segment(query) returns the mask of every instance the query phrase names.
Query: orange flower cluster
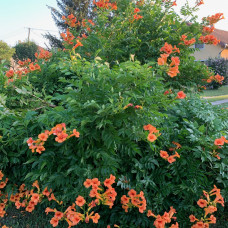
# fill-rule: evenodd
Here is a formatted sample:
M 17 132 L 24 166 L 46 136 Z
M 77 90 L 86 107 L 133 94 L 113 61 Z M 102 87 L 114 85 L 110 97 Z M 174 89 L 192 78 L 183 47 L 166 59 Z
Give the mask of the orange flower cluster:
M 179 47 L 178 49 L 176 46 L 175 44 L 174 47 L 170 44 L 169 45 L 166 41 L 164 45 L 160 50 L 161 52 L 165 52 L 167 54 L 176 53 L 180 53 Z
M 143 107 L 139 105 L 135 105 L 135 106 L 131 103 L 127 104 L 129 105 L 124 106 L 123 110 L 124 109 L 127 109 L 129 107 L 133 107 L 133 105 L 135 109 L 143 109 Z
M 223 135 L 221 138 L 215 139 L 214 144 L 214 145 L 219 146 L 221 146 L 225 144 L 223 143 L 228 143 L 228 139 L 227 141 L 226 139 Z
M 23 61 L 19 60 L 18 63 L 20 66 L 27 66 L 31 63 L 31 59 L 27 58 L 29 59 Z
M 133 18 L 134 18 L 133 21 L 136 20 L 142 19 L 144 17 L 138 14 L 141 10 L 139 8 L 135 8 Z
M 173 0 L 172 6 L 177 6 L 176 0 L 174 2 Z
M 30 63 L 29 65 L 29 69 L 25 68 L 20 70 L 13 71 L 15 70 L 10 70 L 6 72 L 6 76 L 8 79 L 8 83 L 12 82 L 16 80 L 18 80 L 22 78 L 22 76 L 26 76 L 29 72 L 33 71 L 38 70 L 40 71 L 41 69 L 39 65 L 37 64 L 33 65 L 33 63 Z M 26 64 L 25 62 L 20 61 L 20 64 L 24 64 L 23 66 L 27 65 Z
M 19 193 L 16 193 L 14 196 L 13 193 L 10 197 L 10 201 L 15 203 L 16 208 L 18 209 L 22 207 L 25 207 L 25 210 L 28 212 L 32 212 L 35 208 L 35 207 L 41 200 L 40 194 L 36 193 L 35 194 L 33 190 L 30 191 L 25 189 L 25 185 L 23 183 L 19 188 Z M 33 186 L 37 186 L 39 187 L 37 182 L 34 182 Z M 22 202 L 20 200 L 24 198 L 25 198 Z M 31 198 L 30 199 L 30 200 L 27 199 Z
M 78 21 L 77 23 L 77 18 L 72 14 L 68 15 L 67 17 L 63 16 L 62 15 L 62 20 L 65 21 L 65 25 L 66 23 L 69 27 L 73 27 L 73 28 L 77 26 L 80 26 L 80 22 Z
M 35 57 L 38 59 L 42 59 L 46 61 L 50 59 L 52 57 L 52 53 L 46 50 L 42 49 L 41 49 L 39 53 L 35 53 Z
M 1 194 L 3 193 L 0 190 L 0 201 L 1 199 L 2 203 L 0 203 L 0 217 L 4 217 L 4 216 L 6 212 L 5 210 L 6 204 L 8 201 L 8 195 Z M 0 189 L 3 189 L 6 185 L 8 181 L 8 177 L 7 179 L 6 177 L 4 182 L 3 180 L 4 175 L 1 170 L 0 171 Z
M 203 42 L 201 43 L 209 44 L 218 45 L 216 44 L 220 43 L 220 39 L 219 41 L 215 36 L 211 35 L 207 35 L 205 36 L 201 36 L 199 39 L 199 41 Z
M 221 159 L 217 150 L 217 149 L 221 149 L 224 144 L 227 143 L 228 143 L 228 141 L 224 136 L 220 136 L 222 137 L 220 138 L 215 139 L 214 144 L 212 150 L 213 148 L 213 152 L 211 152 L 211 155 L 217 158 L 217 159 Z
M 85 183 L 84 181 L 84 185 L 87 189 L 88 188 L 92 186 L 92 190 L 90 192 L 89 196 L 92 198 L 96 198 L 94 202 L 92 202 L 91 206 L 96 206 L 94 205 L 99 204 L 108 205 L 110 209 L 111 208 L 113 207 L 115 199 L 117 194 L 115 190 L 112 186 L 115 182 L 115 175 L 114 177 L 111 173 L 110 178 L 109 178 L 104 181 L 104 185 L 107 189 L 106 191 L 102 193 L 103 189 L 100 185 L 100 181 L 96 178 L 92 179 L 86 179 Z
M 18 63 L 22 68 L 18 69 L 20 70 L 13 71 L 15 70 L 10 70 L 6 72 L 6 76 L 8 79 L 8 83 L 13 82 L 16 80 L 20 79 L 24 76 L 25 76 L 29 73 L 36 70 L 41 71 L 41 69 L 39 65 L 36 63 L 35 65 L 32 61 L 31 63 L 31 59 L 27 58 L 29 59 L 23 61 L 19 60 Z
M 189 46 L 195 43 L 196 42 L 195 38 L 189 39 L 191 40 L 187 40 L 186 41 L 187 37 L 186 35 L 182 35 L 181 37 L 181 41 L 183 41 L 183 43 L 179 43 L 179 45 L 182 45 Z
M 46 131 L 38 135 L 38 139 L 36 140 L 34 140 L 30 137 L 27 141 L 27 143 L 29 147 L 32 151 L 33 154 L 35 151 L 40 154 L 43 152 L 41 151 L 45 151 L 44 145 L 50 135 L 56 135 L 55 141 L 56 141 L 59 143 L 61 143 L 74 136 L 77 138 L 79 138 L 80 133 L 75 129 L 74 129 L 69 136 L 66 132 L 67 132 L 65 123 L 61 123 L 63 124 L 57 124 L 53 129 L 52 127 L 51 131 L 45 130 Z
M 135 190 L 131 189 L 128 193 L 128 196 L 124 195 L 121 197 L 121 201 L 122 207 L 125 211 L 126 212 L 128 212 L 128 209 L 131 208 L 136 207 L 138 208 L 140 213 L 143 213 L 146 209 L 146 200 L 142 191 L 138 194 L 137 193 Z
M 76 37 L 80 40 L 85 39 L 89 38 L 88 37 L 84 32 L 82 35 L 83 36 L 80 36 Z
M 161 52 L 165 52 L 165 54 L 161 54 L 160 57 L 159 59 L 158 57 L 158 65 L 163 66 L 165 66 L 166 71 L 169 76 L 172 77 L 176 77 L 179 72 L 178 67 L 180 63 L 179 57 L 171 57 L 171 62 L 169 65 L 167 62 L 167 58 L 168 58 L 170 54 L 177 52 L 178 53 L 180 52 L 178 48 L 176 46 L 172 47 L 172 45 L 166 42 L 164 46 L 160 49 Z
M 72 49 L 75 50 L 77 47 L 82 46 L 84 45 L 79 41 L 79 39 L 86 38 L 88 37 L 85 35 L 81 36 L 83 37 L 78 37 L 80 38 L 76 40 L 76 44 L 75 45 L 74 44 L 74 42 L 73 42 L 75 38 L 75 37 L 69 30 L 68 28 L 65 35 L 65 33 L 62 33 L 60 34 L 62 38 L 63 38 L 66 43 L 72 45 L 74 45 L 74 46 L 73 47 Z
M 176 210 L 172 207 L 170 207 L 170 211 L 169 212 L 165 212 L 162 216 L 160 215 L 156 215 L 150 210 L 148 210 L 147 215 L 148 217 L 152 217 L 156 218 L 154 222 L 155 223 L 153 223 L 156 228 L 165 228 L 165 224 L 170 223 L 172 219 L 177 220 L 175 219 L 177 218 L 172 216 L 176 213 Z M 179 225 L 176 221 L 176 223 L 171 225 L 170 228 L 179 228 Z
M 103 182 L 104 186 L 108 189 L 104 192 L 102 193 L 100 192 L 104 190 L 101 186 L 101 182 L 97 179 L 99 178 L 87 179 L 84 183 L 84 187 L 88 188 L 92 186 L 92 190 L 90 192 L 90 197 L 95 198 L 93 197 L 97 198 L 88 204 L 84 198 L 85 197 L 79 196 L 77 197 L 74 204 L 73 204 L 66 209 L 65 212 L 57 211 L 56 209 L 46 208 L 45 212 L 48 214 L 50 212 L 54 212 L 55 214 L 53 218 L 50 221 L 53 227 L 57 226 L 60 220 L 64 220 L 68 223 L 69 227 L 75 226 L 79 224 L 81 222 L 89 223 L 90 220 L 97 224 L 99 219 L 100 219 L 100 215 L 97 213 L 94 214 L 94 211 L 90 212 L 92 208 L 93 208 L 100 204 L 107 205 L 108 205 L 111 209 L 113 205 L 117 194 L 112 186 L 115 182 L 115 176 L 111 175 L 110 174 L 110 178 L 108 178 Z M 82 211 L 83 209 L 84 213 L 80 213 L 76 211 L 76 204 Z M 85 206 L 86 204 L 88 207 L 86 211 Z
M 75 50 L 77 47 L 82 46 L 84 45 L 78 40 L 75 41 L 77 42 L 76 45 L 71 49 Z
M 212 214 L 217 211 L 217 204 L 221 204 L 224 208 L 224 200 L 220 193 L 220 189 L 218 189 L 214 184 L 214 187 L 209 193 L 205 191 L 203 191 L 203 193 L 206 199 L 199 199 L 197 202 L 198 206 L 202 208 L 204 208 L 204 216 L 199 219 L 197 219 L 194 215 L 190 215 L 189 218 L 191 223 L 195 222 L 197 223 L 193 225 L 192 228 L 209 228 L 209 224 L 215 224 L 216 222 L 216 217 L 213 215 Z M 215 198 L 213 201 L 210 197 L 215 196 Z M 209 218 L 209 214 L 211 214 L 210 216 Z
M 23 61 L 19 60 L 18 63 L 20 66 L 26 67 L 24 70 L 23 68 L 23 72 L 26 74 L 29 73 L 29 70 L 32 71 L 39 70 L 39 71 L 41 70 L 40 66 L 36 63 L 35 65 L 33 61 L 32 63 L 31 61 L 28 57 L 28 59 Z M 37 55 L 39 54 L 35 53 L 35 57 L 39 56 Z M 29 69 L 28 71 L 27 66 Z
M 210 27 L 204 26 L 202 32 L 207 35 L 211 34 L 215 29 L 215 27 L 213 26 Z
M 89 31 L 91 31 L 90 25 L 95 26 L 95 23 L 91 20 L 87 20 L 87 22 L 84 18 L 81 22 L 76 20 L 78 19 L 72 14 L 71 14 L 67 16 L 69 17 L 62 16 L 62 20 L 64 20 L 66 25 L 67 23 L 69 26 L 70 27 L 74 28 L 78 26 L 86 27 L 87 31 L 91 32 Z M 62 33 L 61 34 L 61 35 L 66 42 L 70 44 L 73 44 L 71 43 L 74 38 L 72 34 L 72 33 L 69 32 L 69 29 L 66 34 Z M 77 37 L 81 39 L 83 38 L 87 38 L 87 36 L 85 34 L 81 37 Z
M 60 34 L 62 38 L 63 38 L 66 43 L 73 45 L 74 44 L 73 41 L 75 37 L 74 36 L 69 30 L 68 28 L 65 35 L 65 33 L 62 33 Z
M 223 19 L 225 19 L 224 15 L 222 14 L 224 13 L 216 13 L 215 15 L 209 16 L 205 18 L 202 19 L 206 21 L 210 24 L 208 25 L 212 25 Z
M 181 147 L 182 146 L 178 143 L 173 141 L 172 143 L 177 146 L 175 147 L 169 148 L 169 151 L 175 151 L 175 154 L 170 156 L 167 151 L 163 151 L 163 150 L 160 151 L 160 155 L 163 159 L 167 160 L 170 164 L 176 161 L 175 157 L 176 159 L 176 157 L 180 158 L 180 156 L 176 150 L 180 149 Z
M 97 2 L 94 0 L 93 3 L 95 5 L 99 8 L 111 10 L 117 10 L 117 6 L 116 2 L 112 3 L 109 2 L 109 0 L 100 0 Z
M 32 186 L 35 188 L 37 188 L 38 192 L 37 193 L 33 192 L 35 191 L 35 189 L 29 190 L 25 189 L 25 184 L 22 184 L 19 188 L 19 189 L 18 193 L 14 194 L 11 194 L 9 201 L 14 203 L 17 209 L 22 208 L 20 207 L 25 208 L 26 211 L 28 212 L 32 212 L 35 208 L 36 205 L 41 201 L 44 196 L 47 196 L 49 201 L 51 200 L 55 200 L 58 204 L 62 204 L 62 202 L 59 202 L 55 199 L 54 194 L 48 191 L 47 188 L 41 193 L 38 181 L 35 181 Z M 5 214 L 5 210 L 4 210 L 8 201 L 8 194 L 2 194 L 0 191 L 0 201 L 1 199 L 2 203 L 0 203 L 0 217 L 3 217 Z M 0 170 L 0 176 L 2 177 L 4 176 Z M 50 194 L 52 195 L 50 196 L 49 196 Z
M 205 3 L 204 2 L 203 0 L 199 0 L 196 2 L 196 6 L 199 6 Z
M 179 99 L 183 99 L 187 96 L 186 95 L 183 91 L 179 91 L 177 94 L 177 97 L 175 98 Z
M 41 69 L 39 65 L 37 64 L 34 65 L 34 63 L 30 63 L 29 66 L 30 71 L 34 71 L 38 70 L 41 71 Z
M 14 77 L 15 73 L 14 70 L 10 70 L 6 72 L 6 75 L 9 79 L 10 78 Z
M 22 184 L 19 188 L 19 192 L 13 195 L 14 194 L 11 195 L 10 200 L 12 202 L 14 202 L 17 209 L 24 207 L 27 212 L 32 212 L 37 204 L 40 203 L 45 196 L 47 197 L 49 201 L 53 200 L 57 202 L 58 204 L 62 204 L 62 202 L 57 201 L 53 193 L 52 192 L 51 194 L 52 190 L 48 191 L 47 186 L 41 193 L 41 190 L 39 186 L 38 181 L 35 181 L 32 186 L 37 189 L 37 193 L 33 192 L 35 191 L 35 189 L 29 190 L 25 189 L 25 184 Z
M 136 5 L 139 6 L 143 6 L 145 2 L 144 0 L 140 0 L 136 2 Z
M 68 222 L 69 228 L 76 225 L 81 221 L 83 221 L 84 215 L 80 213 L 76 212 L 75 204 L 72 204 L 72 206 L 70 206 L 66 209 L 64 213 L 56 209 L 52 209 L 48 207 L 47 207 L 45 211 L 46 213 L 47 214 L 51 212 L 53 212 L 55 213 L 54 217 L 50 220 L 50 224 L 54 227 L 58 226 L 60 220 L 64 220 Z
M 217 74 L 218 75 L 213 76 L 215 75 L 210 76 L 208 80 L 207 78 L 207 83 L 211 83 L 213 81 L 218 82 L 216 83 L 222 84 L 224 79 L 224 77 Z
M 85 27 L 88 32 L 91 32 L 91 27 L 90 29 L 91 24 L 93 26 L 95 26 L 95 24 L 92 20 L 88 19 L 89 20 L 83 19 L 81 23 L 82 27 Z M 82 37 L 78 37 L 78 38 L 83 39 L 83 38 L 87 38 L 88 37 L 84 34 L 83 33 Z
M 150 124 L 147 124 L 149 125 L 145 125 L 144 128 L 143 126 L 144 130 L 148 130 L 149 131 L 148 138 L 147 136 L 148 141 L 153 142 L 157 139 L 157 137 L 161 135 L 160 133 L 159 135 L 159 130 L 155 129 L 157 128 L 155 127 Z

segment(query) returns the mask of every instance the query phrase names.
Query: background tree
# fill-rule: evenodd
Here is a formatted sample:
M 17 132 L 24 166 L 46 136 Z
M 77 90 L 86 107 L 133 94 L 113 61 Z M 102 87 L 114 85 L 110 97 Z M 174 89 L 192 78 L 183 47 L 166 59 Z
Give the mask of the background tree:
M 7 43 L 3 42 L 5 41 L 0 41 L 0 61 L 3 60 L 11 61 L 10 60 L 11 58 L 15 52 L 15 49 L 8 46 Z
M 92 17 L 92 0 L 57 0 L 57 3 L 59 10 L 55 9 L 54 7 L 48 6 L 48 7 L 51 11 L 51 13 L 56 25 L 59 29 L 60 32 L 63 32 L 67 29 L 68 25 L 62 20 L 62 16 L 66 16 L 66 17 L 70 14 L 72 14 L 77 17 L 78 20 L 83 20 L 81 19 Z M 62 41 L 62 39 L 61 39 L 56 36 L 49 33 L 48 33 L 43 36 L 47 39 L 48 39 L 50 46 L 53 47 L 63 48 Z
M 19 43 L 14 47 L 15 49 L 14 59 L 19 60 L 24 60 L 28 58 L 30 58 L 33 62 L 35 59 L 35 54 L 38 50 L 38 47 L 36 43 L 32 42 L 26 42 L 28 41 Z

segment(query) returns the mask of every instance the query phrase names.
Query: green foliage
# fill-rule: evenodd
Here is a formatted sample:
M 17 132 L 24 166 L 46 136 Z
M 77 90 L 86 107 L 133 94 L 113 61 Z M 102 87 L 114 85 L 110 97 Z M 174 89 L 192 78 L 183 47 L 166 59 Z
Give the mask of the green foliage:
M 13 48 L 11 48 L 7 45 L 8 44 L 2 41 L 0 41 L 0 61 L 2 60 L 6 60 L 10 61 L 11 58 L 15 52 L 15 49 Z
M 29 41 L 31 42 L 25 41 L 27 42 L 23 42 L 16 44 L 17 45 L 13 48 L 15 48 L 15 52 L 14 59 L 19 60 L 24 60 L 28 58 L 32 60 L 33 62 L 35 59 L 35 54 L 38 50 L 38 46 L 33 42 Z
M 228 130 L 227 111 L 215 106 L 214 107 L 205 102 L 195 98 L 191 98 L 190 100 L 185 100 L 168 110 L 168 116 L 163 127 L 165 134 L 161 136 L 169 142 L 173 140 L 181 143 L 182 147 L 180 150 L 181 159 L 173 165 L 168 173 L 170 173 L 170 181 L 172 184 L 163 189 L 166 191 L 171 188 L 170 192 L 174 193 L 177 198 L 182 195 L 183 199 L 181 206 L 180 204 L 179 215 L 182 211 L 193 210 L 192 207 L 193 202 L 197 200 L 195 196 L 197 191 L 200 195 L 200 189 L 207 189 L 211 185 L 216 182 L 221 189 L 225 198 L 227 198 L 228 180 L 227 172 L 228 164 L 227 155 L 228 151 L 227 146 L 222 148 L 220 151 L 221 161 L 211 155 L 212 151 L 211 147 L 215 138 L 219 138 L 222 134 L 227 136 Z M 178 184 L 173 184 L 176 180 Z
M 196 41 L 202 34 L 202 25 L 196 22 L 196 17 L 192 15 L 196 8 L 192 8 L 186 5 L 185 7 L 191 12 L 187 15 L 191 24 L 187 23 L 182 17 L 186 17 L 186 13 L 180 16 L 172 9 L 171 3 L 163 3 L 159 0 L 152 3 L 146 0 L 144 5 L 136 5 L 134 1 L 128 0 L 117 1 L 118 9 L 111 12 L 107 10 L 98 10 L 96 17 L 94 18 L 95 26 L 92 26 L 91 32 L 85 32 L 89 35 L 87 39 L 81 40 L 84 46 L 77 50 L 82 56 L 88 59 L 94 59 L 97 55 L 114 66 L 118 62 L 123 62 L 128 60 L 131 54 L 135 55 L 135 59 L 139 60 L 143 64 L 151 61 L 156 62 L 161 53 L 160 50 L 163 45 L 166 42 L 174 46 L 175 45 L 181 49 L 181 53 L 176 55 L 180 58 L 181 66 L 179 77 L 172 78 L 166 77 L 170 87 L 181 89 L 191 86 L 199 86 L 204 85 L 203 79 L 208 78 L 208 73 L 206 68 L 195 61 L 194 57 L 188 56 L 196 50 L 180 44 L 182 35 L 186 35 L 188 40 L 195 37 Z M 77 27 L 69 28 L 76 38 L 85 31 L 84 27 L 81 28 Z M 139 7 L 141 11 L 138 14 L 144 17 L 138 20 L 134 20 L 134 8 Z M 70 44 L 66 47 L 72 48 Z
M 58 106 L 52 109 L 47 108 L 45 112 L 40 114 L 36 111 L 28 111 L 20 114 L 20 117 L 4 109 L 1 113 L 2 144 L 1 150 L 6 152 L 1 155 L 1 166 L 9 178 L 20 183 L 22 176 L 27 184 L 36 180 L 53 189 L 57 197 L 65 202 L 70 202 L 78 194 L 85 195 L 86 193 L 82 186 L 85 179 L 96 177 L 103 180 L 111 173 L 119 179 L 118 184 L 123 190 L 117 193 L 121 196 L 126 193 L 126 188 L 133 188 L 139 191 L 143 189 L 147 199 L 148 208 L 152 208 L 156 214 L 166 210 L 172 205 L 178 210 L 178 220 L 185 224 L 189 213 L 196 213 L 194 206 L 202 192 L 202 189 L 210 190 L 214 184 L 223 189 L 227 189 L 227 146 L 220 151 L 221 162 L 210 154 L 214 139 L 222 135 L 227 136 L 228 132 L 227 111 L 218 109 L 197 99 L 191 98 L 185 101 L 178 102 L 170 106 L 167 98 L 163 94 L 164 89 L 160 79 L 154 76 L 153 70 L 146 65 L 131 61 L 123 62 L 111 69 L 107 64 L 102 64 L 100 60 L 90 61 L 76 57 L 66 60 L 59 68 L 62 73 L 67 73 L 70 65 L 70 72 L 73 76 L 69 79 L 62 77 L 59 82 L 65 83 L 65 90 L 60 94 L 55 96 L 52 100 L 58 100 Z M 26 140 L 30 137 L 36 138 L 38 134 L 46 129 L 50 130 L 54 125 L 62 122 L 66 123 L 68 129 L 76 128 L 82 136 L 78 139 L 73 138 L 61 144 L 55 143 L 54 136 L 50 138 L 45 146 L 46 150 L 40 155 L 31 153 L 26 144 Z M 127 214 L 117 204 L 113 210 L 103 208 L 100 214 L 105 219 L 100 221 L 99 227 L 109 224 L 126 224 L 133 228 L 135 223 L 143 227 L 148 227 L 149 221 L 145 216 L 141 216 L 136 210 L 131 213 Z M 182 146 L 179 152 L 181 156 L 174 164 L 170 164 L 159 156 L 159 150 L 166 150 L 173 146 L 172 141 L 179 142 Z M 143 128 L 149 122 L 161 130 L 161 135 L 155 143 L 149 143 L 146 138 L 146 133 Z M 142 105 L 143 109 L 123 108 L 129 103 Z M 130 181 L 128 185 L 124 184 L 123 179 Z M 222 194 L 227 198 L 226 191 L 222 190 Z M 7 171 L 10 165 L 11 171 Z
M 228 148 L 227 144 L 218 149 L 221 159 L 217 159 L 213 154 L 214 140 L 223 136 L 228 138 L 228 129 L 227 110 L 212 106 L 196 97 L 198 95 L 188 93 L 186 99 L 177 99 L 177 88 L 181 88 L 185 91 L 199 88 L 202 79 L 207 76 L 206 66 L 196 63 L 193 57 L 188 57 L 193 50 L 186 47 L 180 47 L 180 68 L 181 74 L 171 79 L 157 64 L 157 59 L 160 54 L 160 48 L 167 42 L 177 46 L 182 34 L 197 32 L 200 26 L 196 23 L 191 26 L 181 22 L 179 17 L 171 10 L 169 5 L 165 5 L 167 11 L 163 11 L 160 0 L 154 4 L 142 6 L 143 20 L 132 23 L 128 20 L 136 6 L 130 1 L 118 1 L 118 11 L 111 14 L 103 9 L 96 19 L 97 29 L 82 41 L 84 46 L 73 51 L 71 46 L 66 46 L 68 50 L 58 51 L 48 60 L 38 59 L 41 70 L 33 71 L 12 82 L 8 82 L 5 72 L 4 65 L 0 66 L 0 144 L 0 168 L 9 179 L 7 190 L 10 195 L 15 189 L 15 183 L 19 185 L 24 182 L 29 185 L 36 180 L 44 187 L 52 188 L 57 199 L 65 201 L 62 210 L 74 202 L 77 195 L 87 196 L 89 192 L 82 186 L 85 179 L 98 177 L 102 182 L 111 174 L 116 176 L 116 183 L 119 187 L 117 201 L 131 189 L 144 192 L 147 202 L 147 209 L 152 209 L 155 214 L 162 214 L 172 206 L 177 210 L 177 220 L 185 227 L 189 227 L 189 214 L 201 215 L 195 204 L 202 194 L 202 190 L 210 191 L 215 183 L 227 202 L 228 194 Z M 134 208 L 125 213 L 120 204 L 115 203 L 113 210 L 100 206 L 95 209 L 102 216 L 98 224 L 88 226 L 101 227 L 117 224 L 123 227 L 153 227 L 151 220 L 145 214 L 141 214 Z M 73 137 L 62 143 L 56 143 L 54 134 L 50 136 L 45 144 L 45 150 L 40 154 L 31 152 L 26 142 L 29 137 L 36 139 L 40 133 L 51 129 L 58 123 L 65 123 L 68 130 L 76 129 L 81 133 L 79 138 Z M 160 157 L 160 150 L 168 151 L 170 155 L 175 153 L 169 149 L 175 147 L 173 141 L 180 143 L 181 147 L 178 151 L 180 157 L 172 164 Z M 150 143 L 147 139 L 148 133 L 142 127 L 150 123 L 159 130 L 156 141 Z M 182 10 L 185 15 L 191 15 L 192 10 L 187 7 Z M 172 88 L 172 93 L 164 95 L 166 88 Z M 136 105 L 143 106 L 136 109 Z

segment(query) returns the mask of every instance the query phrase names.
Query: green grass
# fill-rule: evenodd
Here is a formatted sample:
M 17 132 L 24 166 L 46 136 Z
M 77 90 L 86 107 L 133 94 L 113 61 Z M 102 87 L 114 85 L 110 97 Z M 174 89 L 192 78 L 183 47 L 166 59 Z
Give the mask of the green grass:
M 207 97 L 205 97 L 203 98 L 211 102 L 215 101 L 228 99 L 228 95 L 223 95 L 221 96 Z
M 228 97 L 228 85 L 225 85 L 216 90 L 205 90 L 202 95 L 202 97 L 207 97 L 218 96 L 227 95 Z
M 203 98 L 211 102 L 216 101 L 228 99 L 228 85 L 224 85 L 226 86 L 223 86 L 216 90 L 205 90 L 201 96 Z

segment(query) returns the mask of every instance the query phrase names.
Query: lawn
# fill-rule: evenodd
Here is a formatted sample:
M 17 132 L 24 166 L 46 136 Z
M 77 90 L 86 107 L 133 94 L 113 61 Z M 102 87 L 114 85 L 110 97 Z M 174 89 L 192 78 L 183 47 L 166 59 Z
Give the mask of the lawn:
M 209 100 L 211 102 L 215 101 L 228 99 L 228 85 L 224 85 L 226 86 L 223 86 L 216 90 L 205 90 L 202 95 L 201 97 L 203 97 L 205 99 Z
M 228 95 L 228 85 L 225 85 L 216 90 L 205 90 L 202 95 L 202 97 L 208 97 L 217 96 Z

